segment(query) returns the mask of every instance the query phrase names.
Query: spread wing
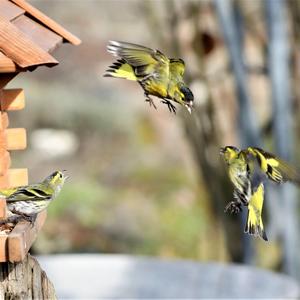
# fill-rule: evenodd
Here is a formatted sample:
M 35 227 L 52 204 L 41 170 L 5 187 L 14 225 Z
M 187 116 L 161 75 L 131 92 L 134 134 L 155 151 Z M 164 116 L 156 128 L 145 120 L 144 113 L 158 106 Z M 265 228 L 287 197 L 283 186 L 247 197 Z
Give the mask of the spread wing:
M 249 147 L 246 151 L 256 159 L 261 170 L 271 180 L 277 183 L 282 183 L 288 181 L 292 181 L 300 184 L 300 171 L 295 168 L 285 161 L 268 152 L 267 152 L 262 149 L 253 147 Z
M 162 53 L 158 50 L 153 49 L 139 45 L 125 42 L 115 41 L 110 41 L 107 47 L 108 52 L 109 52 L 115 56 L 123 58 L 130 65 L 135 68 L 135 72 L 137 76 L 145 76 L 150 74 L 154 72 L 159 68 L 164 68 L 169 69 L 169 59 Z

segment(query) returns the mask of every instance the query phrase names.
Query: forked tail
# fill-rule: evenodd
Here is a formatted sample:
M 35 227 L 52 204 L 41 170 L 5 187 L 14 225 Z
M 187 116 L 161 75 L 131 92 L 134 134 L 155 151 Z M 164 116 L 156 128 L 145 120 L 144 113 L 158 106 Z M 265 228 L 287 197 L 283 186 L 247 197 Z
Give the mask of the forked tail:
M 251 197 L 251 198 L 248 204 L 248 213 L 247 220 L 245 228 L 245 233 L 246 233 L 260 237 L 266 241 L 268 241 L 267 235 L 266 235 L 263 224 L 262 219 L 262 210 L 264 198 L 264 187 L 263 183 L 260 183 L 260 184 L 256 190 Z

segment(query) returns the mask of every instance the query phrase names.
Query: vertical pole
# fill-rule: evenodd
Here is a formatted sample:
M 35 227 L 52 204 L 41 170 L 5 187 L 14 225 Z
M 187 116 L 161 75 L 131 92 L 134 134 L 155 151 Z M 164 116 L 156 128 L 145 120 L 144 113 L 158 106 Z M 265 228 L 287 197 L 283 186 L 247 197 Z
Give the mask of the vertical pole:
M 289 67 L 290 53 L 290 47 L 288 38 L 286 8 L 286 2 L 281 0 L 267 0 L 265 4 L 267 19 L 269 39 L 269 53 L 268 61 L 270 73 L 272 92 L 273 114 L 274 121 L 273 124 L 273 130 L 277 152 L 283 159 L 288 160 L 292 159 L 293 147 L 292 120 L 292 109 L 290 83 L 290 71 Z M 290 185 L 285 185 L 278 188 L 279 201 L 283 208 L 279 216 L 282 223 L 282 228 L 283 252 L 284 258 L 283 267 L 285 272 L 291 275 L 299 277 L 300 273 L 298 256 L 299 242 L 298 236 L 299 234 L 297 218 L 298 208 L 295 188 Z

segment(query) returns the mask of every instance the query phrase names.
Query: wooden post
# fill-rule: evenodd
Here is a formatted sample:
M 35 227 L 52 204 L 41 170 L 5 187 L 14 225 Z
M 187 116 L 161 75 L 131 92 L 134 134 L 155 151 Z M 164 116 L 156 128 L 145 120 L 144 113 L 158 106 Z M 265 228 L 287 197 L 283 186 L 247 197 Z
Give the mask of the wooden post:
M 56 299 L 55 291 L 52 283 L 48 278 L 46 274 L 41 268 L 37 260 L 29 254 L 27 254 L 23 261 L 18 263 L 12 263 L 6 262 L 0 264 L 0 299 Z

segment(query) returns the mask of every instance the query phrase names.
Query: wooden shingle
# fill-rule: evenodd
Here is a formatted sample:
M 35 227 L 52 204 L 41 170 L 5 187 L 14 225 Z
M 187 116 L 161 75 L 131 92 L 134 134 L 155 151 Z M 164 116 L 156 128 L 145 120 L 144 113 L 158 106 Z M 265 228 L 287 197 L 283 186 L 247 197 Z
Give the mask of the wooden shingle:
M 61 44 L 65 42 L 71 43 L 77 45 L 81 43 L 79 39 L 54 21 L 24 0 L 0 0 L 0 73 L 10 73 L 31 70 L 41 65 L 52 66 L 58 64 L 57 60 L 49 54 L 53 51 Z
M 0 9 L 1 15 L 9 20 L 12 20 L 19 16 L 24 14 L 25 12 L 25 10 L 9 1 L 10 0 L 0 0 Z
M 27 36 L 37 45 L 47 52 L 51 52 L 55 49 L 63 42 L 63 38 L 52 31 L 49 30 L 45 27 L 26 16 L 22 15 L 12 21 L 12 25 L 13 24 L 22 32 Z
M 11 0 L 12 2 L 16 4 L 23 9 L 29 14 L 33 17 L 40 21 L 41 23 L 64 38 L 64 41 L 68 42 L 74 45 L 78 45 L 82 42 L 77 37 L 68 31 L 56 22 L 31 5 L 25 1 L 23 0 Z
M 53 58 L 50 54 L 42 49 L 31 40 L 9 21 L 6 19 L 0 16 L 0 48 L 2 52 L 16 64 L 22 68 L 31 67 L 29 66 L 46 65 L 50 66 L 53 65 L 58 64 L 58 61 Z

